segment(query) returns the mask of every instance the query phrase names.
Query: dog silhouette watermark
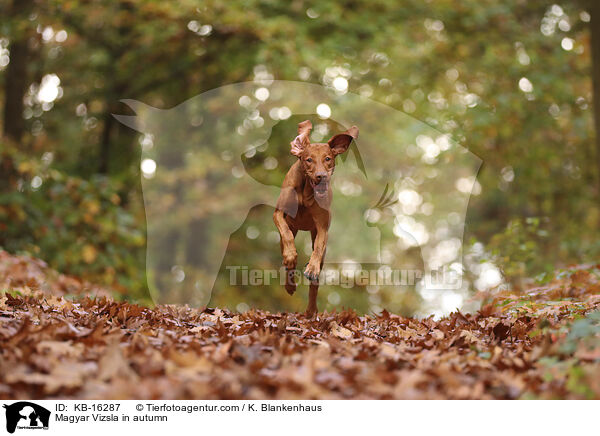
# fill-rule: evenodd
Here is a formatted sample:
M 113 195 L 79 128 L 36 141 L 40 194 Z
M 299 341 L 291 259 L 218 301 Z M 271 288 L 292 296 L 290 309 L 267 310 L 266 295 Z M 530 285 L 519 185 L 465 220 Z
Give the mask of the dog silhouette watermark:
M 205 305 L 209 303 L 215 282 L 227 253 L 235 250 L 229 239 L 245 222 L 251 210 L 260 204 L 274 208 L 280 192 L 280 183 L 256 179 L 249 168 L 259 165 L 267 170 L 288 165 L 271 156 L 255 164 L 253 160 L 280 146 L 288 148 L 294 137 L 298 121 L 310 119 L 315 127 L 313 133 L 317 141 L 358 124 L 362 133 L 337 165 L 331 186 L 335 193 L 324 270 L 339 269 L 342 264 L 368 265 L 396 270 L 422 270 L 415 286 L 429 290 L 460 290 L 463 286 L 462 244 L 466 212 L 471 193 L 479 188 L 475 179 L 482 160 L 437 129 L 391 107 L 350 92 L 341 95 L 331 88 L 302 82 L 271 81 L 232 84 L 206 92 L 171 109 L 161 110 L 133 100 L 123 100 L 137 115 L 114 115 L 118 120 L 142 133 L 142 185 L 147 223 L 147 274 L 152 297 L 159 302 Z M 278 240 L 274 235 L 272 249 L 278 260 Z M 248 238 L 252 240 L 257 231 L 248 229 Z M 288 131 L 289 137 L 281 136 L 283 130 Z M 390 285 L 400 290 L 405 285 Z
M 4 405 L 6 418 L 6 429 L 8 433 L 14 433 L 16 429 L 26 429 L 30 430 L 35 429 L 48 429 L 51 412 L 45 408 L 32 402 L 25 401 L 21 401 L 8 405 Z

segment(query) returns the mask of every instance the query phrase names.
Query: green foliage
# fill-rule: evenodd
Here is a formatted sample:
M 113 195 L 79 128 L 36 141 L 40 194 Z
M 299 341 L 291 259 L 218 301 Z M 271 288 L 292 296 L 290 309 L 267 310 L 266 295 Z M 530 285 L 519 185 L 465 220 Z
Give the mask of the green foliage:
M 118 184 L 104 177 L 96 176 L 89 181 L 70 176 L 49 167 L 48 162 L 34 160 L 4 144 L 3 161 L 13 161 L 17 183 L 16 189 L 0 192 L 0 225 L 3 229 L 0 244 L 6 249 L 13 252 L 26 251 L 44 259 L 54 268 L 66 273 L 74 274 L 98 283 L 108 285 L 120 292 L 135 298 L 144 298 L 144 233 L 140 224 L 142 217 L 132 215 L 127 208 L 122 207 Z
M 600 348 L 600 311 L 593 311 L 583 318 L 573 322 L 561 347 L 561 352 L 568 354 L 572 354 L 580 347 L 589 349 Z
M 0 243 L 9 250 L 29 250 L 57 268 L 123 286 L 135 295 L 145 288 L 143 249 L 145 228 L 139 177 L 139 137 L 111 117 L 111 113 L 131 113 L 118 102 L 123 98 L 137 99 L 160 108 L 172 107 L 201 92 L 229 83 L 256 80 L 301 80 L 330 86 L 336 71 L 344 70 L 350 90 L 391 106 L 433 126 L 479 156 L 485 163 L 478 177 L 480 188 L 470 201 L 465 237 L 485 244 L 486 252 L 511 281 L 546 273 L 550 266 L 596 260 L 600 252 L 600 203 L 596 186 L 600 170 L 594 163 L 589 15 L 583 2 L 564 3 L 491 0 L 438 1 L 404 0 L 294 2 L 253 0 L 160 2 L 156 0 L 62 1 L 37 2 L 35 13 L 11 16 L 8 10 L 0 25 L 0 57 L 9 55 L 13 29 L 35 27 L 27 70 L 30 87 L 25 97 L 26 129 L 18 165 L 19 190 L 2 189 Z M 259 252 L 257 263 L 264 268 L 278 268 L 277 245 L 243 237 L 250 224 L 265 235 L 274 230 L 265 210 L 251 216 L 232 240 L 238 252 L 231 261 L 243 266 Z M 244 295 L 244 301 L 273 309 L 280 303 L 271 291 L 224 288 L 220 304 Z M 244 160 L 253 177 L 269 184 L 279 184 L 286 162 L 281 152 L 277 169 L 268 173 L 260 163 Z M 41 102 L 35 97 L 46 74 L 60 78 L 60 92 L 52 102 Z M 373 298 L 360 290 L 348 300 L 368 311 Z M 413 294 L 401 305 L 409 313 L 421 304 Z M 43 181 L 39 189 L 30 187 L 36 175 Z M 98 176 L 101 160 L 108 162 L 103 177 Z M 402 252 L 413 263 L 418 254 Z M 0 79 L 5 82 L 6 67 L 0 67 Z M 215 162 L 203 162 L 205 174 Z M 324 290 L 322 307 L 330 307 Z M 185 221 L 182 235 L 194 224 Z M 54 156 L 44 164 L 41 156 Z M 186 244 L 181 237 L 173 243 Z
M 591 380 L 595 380 L 597 376 L 593 372 L 600 360 L 600 311 L 596 310 L 560 329 L 556 334 L 562 336 L 554 355 L 540 359 L 539 364 L 546 369 L 545 378 L 548 383 L 562 378 L 566 380 L 565 387 L 567 391 L 582 398 L 592 399 L 596 396 L 590 384 Z
M 544 277 L 544 274 L 549 275 L 554 267 L 539 253 L 544 252 L 549 233 L 543 228 L 546 221 L 533 217 L 523 219 L 518 218 L 510 221 L 504 231 L 493 236 L 487 246 L 492 256 L 491 260 L 499 266 L 507 277 L 516 282 L 519 279 L 527 278 L 533 270 Z

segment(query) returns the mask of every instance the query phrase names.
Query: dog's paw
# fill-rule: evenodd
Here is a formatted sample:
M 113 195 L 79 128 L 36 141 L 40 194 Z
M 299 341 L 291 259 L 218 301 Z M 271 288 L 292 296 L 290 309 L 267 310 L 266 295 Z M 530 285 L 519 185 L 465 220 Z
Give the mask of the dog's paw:
M 296 270 L 292 269 L 293 270 L 288 270 L 286 271 L 287 275 L 286 279 L 285 288 L 287 292 L 289 295 L 293 295 L 295 292 L 297 287 L 295 278 Z
M 297 260 L 297 253 L 294 249 L 294 251 L 287 251 L 283 253 L 283 265 L 289 270 L 293 270 L 296 268 Z
M 319 276 L 320 272 L 320 266 L 316 265 L 318 266 L 311 265 L 311 263 L 309 262 L 304 272 L 304 276 L 313 282 L 318 281 Z

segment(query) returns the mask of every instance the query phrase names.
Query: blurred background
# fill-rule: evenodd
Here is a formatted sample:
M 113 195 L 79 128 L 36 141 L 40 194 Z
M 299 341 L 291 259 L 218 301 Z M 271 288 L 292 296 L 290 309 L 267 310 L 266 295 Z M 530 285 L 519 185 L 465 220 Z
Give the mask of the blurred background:
M 0 247 L 12 253 L 29 253 L 61 271 L 113 288 L 116 296 L 151 304 L 146 269 L 146 219 L 141 187 L 143 178 L 153 172 L 141 157 L 153 139 L 118 122 L 111 114 L 135 115 L 120 99 L 135 99 L 157 108 L 169 109 L 198 94 L 231 83 L 253 81 L 263 86 L 274 80 L 295 80 L 327 86 L 339 93 L 355 93 L 390 106 L 448 136 L 483 161 L 470 197 L 463 242 L 464 268 L 469 294 L 505 286 L 520 287 L 549 279 L 549 271 L 576 263 L 597 262 L 600 254 L 600 141 L 594 133 L 600 125 L 600 105 L 593 95 L 600 95 L 600 8 L 594 1 L 553 2 L 516 0 L 410 1 L 193 1 L 163 2 L 151 0 L 109 1 L 0 0 L 1 161 L 0 166 Z M 279 245 L 268 205 L 254 209 L 232 238 L 210 304 L 235 309 L 303 310 L 307 290 L 290 298 L 281 287 L 228 286 L 225 264 L 250 265 L 276 269 L 281 265 Z M 442 306 L 414 288 L 395 296 L 372 288 L 322 289 L 319 308 L 351 307 L 364 314 L 386 309 L 406 315 L 439 314 L 467 303 L 463 296 Z M 293 159 L 289 154 L 289 136 L 301 118 L 279 111 L 267 151 L 242 158 L 246 171 L 260 182 L 278 187 Z M 186 227 L 168 235 L 174 246 L 186 252 L 186 234 L 199 232 L 205 225 L 201 214 L 184 220 Z M 415 246 L 394 244 L 397 254 L 419 266 Z M 320 135 L 335 133 L 340 127 L 323 124 Z M 420 201 L 411 215 L 427 214 Z M 308 259 L 300 249 L 300 266 Z

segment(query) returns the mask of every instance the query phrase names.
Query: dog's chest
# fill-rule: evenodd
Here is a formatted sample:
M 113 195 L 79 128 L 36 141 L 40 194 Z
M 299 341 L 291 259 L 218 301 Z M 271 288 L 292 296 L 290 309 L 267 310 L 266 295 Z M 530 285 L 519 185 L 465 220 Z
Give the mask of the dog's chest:
M 313 229 L 315 225 L 312 213 L 311 213 L 309 208 L 301 204 L 298 209 L 296 216 L 294 218 L 287 216 L 290 226 L 295 228 L 298 230 L 305 230 L 307 231 Z

